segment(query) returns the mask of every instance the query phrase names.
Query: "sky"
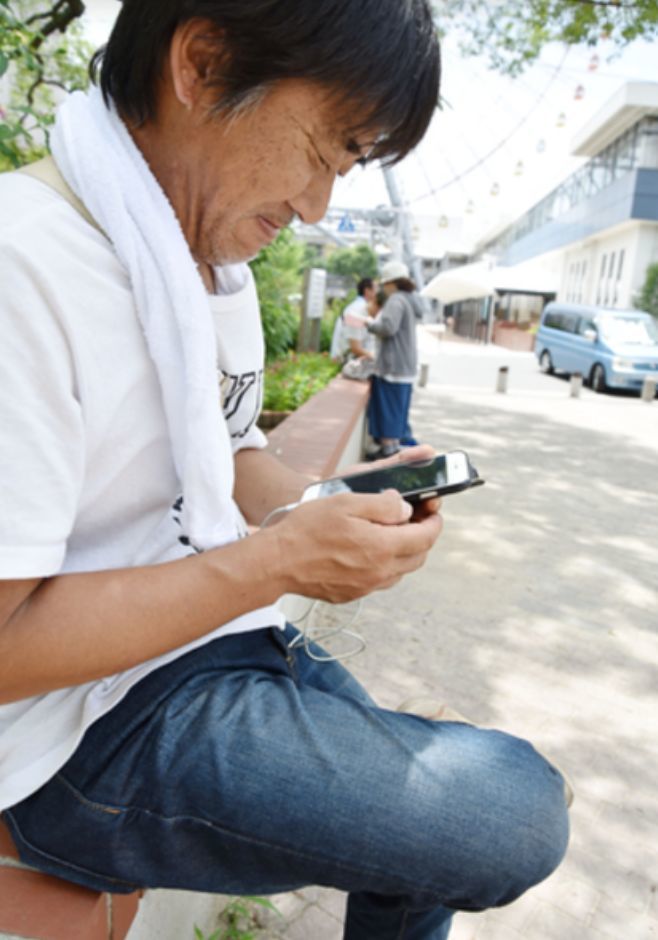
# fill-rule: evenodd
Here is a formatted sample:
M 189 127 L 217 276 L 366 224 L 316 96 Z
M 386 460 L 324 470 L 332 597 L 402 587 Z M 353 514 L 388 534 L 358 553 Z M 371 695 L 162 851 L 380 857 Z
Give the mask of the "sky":
M 639 41 L 620 52 L 605 40 L 595 48 L 548 45 L 537 63 L 514 80 L 490 70 L 482 59 L 462 56 L 456 39 L 448 37 L 443 43 L 442 110 L 438 110 L 422 144 L 394 170 L 400 191 L 410 217 L 419 253 L 439 257 L 445 250 L 468 251 L 489 233 L 516 219 L 585 161 L 570 154 L 574 136 L 627 80 L 658 81 L 656 45 Z M 370 208 L 390 202 L 380 168 L 373 166 L 364 169 L 356 168 L 343 180 L 338 180 L 330 203 L 334 208 Z M 102 44 L 120 7 L 118 0 L 88 0 L 85 21 L 87 35 L 94 44 Z M 583 97 L 575 98 L 580 85 Z

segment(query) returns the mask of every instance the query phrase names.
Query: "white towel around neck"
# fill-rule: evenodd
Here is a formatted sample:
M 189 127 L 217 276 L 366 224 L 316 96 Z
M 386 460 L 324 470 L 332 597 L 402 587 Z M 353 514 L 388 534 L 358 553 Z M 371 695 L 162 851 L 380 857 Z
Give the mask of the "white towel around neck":
M 107 109 L 99 88 L 71 94 L 58 110 L 51 138 L 52 154 L 63 177 L 111 241 L 118 258 L 129 276 L 137 312 L 160 382 L 174 459 L 183 494 L 183 527 L 194 545 L 204 550 L 233 540 L 243 528 L 233 498 L 233 462 L 229 433 L 222 414 L 216 362 L 216 344 L 208 295 L 173 208 L 114 108 Z

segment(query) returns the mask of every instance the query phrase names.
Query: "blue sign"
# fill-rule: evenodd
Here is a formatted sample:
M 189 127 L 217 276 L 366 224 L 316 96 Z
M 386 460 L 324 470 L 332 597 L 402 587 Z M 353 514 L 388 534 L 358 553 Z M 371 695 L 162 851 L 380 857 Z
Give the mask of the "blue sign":
M 355 231 L 355 227 L 348 213 L 345 213 L 341 219 L 338 226 L 338 232 L 344 232 L 351 233 Z

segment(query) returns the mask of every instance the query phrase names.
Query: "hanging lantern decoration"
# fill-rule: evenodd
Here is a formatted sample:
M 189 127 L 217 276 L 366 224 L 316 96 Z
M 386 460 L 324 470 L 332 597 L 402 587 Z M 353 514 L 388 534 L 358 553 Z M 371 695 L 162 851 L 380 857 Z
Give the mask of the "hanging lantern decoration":
M 449 221 L 448 217 L 444 214 L 439 219 L 439 220 L 438 224 L 440 228 L 448 228 L 449 226 Z
M 539 153 L 544 153 L 546 149 L 546 142 L 544 138 L 538 140 L 536 148 L 538 154 Z
M 494 182 L 492 185 L 490 192 L 490 196 L 494 197 L 498 196 L 500 192 L 500 187 L 498 183 Z
M 580 83 L 575 90 L 574 99 L 578 101 L 583 99 L 585 95 L 585 87 Z
M 524 171 L 524 162 L 521 160 L 519 160 L 516 165 L 514 172 L 514 176 L 522 176 Z
M 588 66 L 588 70 L 593 72 L 597 70 L 599 66 L 599 57 L 597 54 L 593 54 L 589 62 Z
M 564 128 L 566 125 L 566 114 L 563 112 L 561 112 L 558 117 L 555 125 L 559 128 Z
M 466 210 L 465 210 L 467 214 L 471 214 L 474 213 L 475 209 L 475 205 L 473 201 L 474 200 L 469 200 L 466 206 Z

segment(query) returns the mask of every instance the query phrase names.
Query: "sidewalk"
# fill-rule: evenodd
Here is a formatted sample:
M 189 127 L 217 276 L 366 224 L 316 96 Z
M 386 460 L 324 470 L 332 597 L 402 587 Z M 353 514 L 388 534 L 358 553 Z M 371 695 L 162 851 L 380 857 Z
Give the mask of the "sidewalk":
M 480 915 L 457 915 L 450 940 L 647 940 L 658 935 L 658 789 L 658 522 L 658 404 L 585 394 L 578 400 L 569 399 L 568 383 L 555 382 L 547 393 L 495 395 L 494 389 L 440 384 L 444 352 L 424 338 L 423 358 L 430 361 L 430 384 L 415 393 L 412 423 L 417 436 L 441 449 L 466 448 L 488 484 L 474 491 L 444 499 L 445 532 L 425 567 L 389 592 L 366 599 L 358 627 L 369 645 L 350 665 L 382 705 L 393 707 L 410 695 L 436 694 L 476 721 L 528 737 L 562 764 L 574 780 L 577 796 L 572 812 L 572 840 L 567 859 L 553 877 L 510 907 Z M 287 927 L 274 919 L 260 937 L 290 940 L 340 940 L 344 900 L 338 893 L 311 889 L 274 900 L 287 918 Z M 483 359 L 495 361 L 496 349 L 481 352 Z

